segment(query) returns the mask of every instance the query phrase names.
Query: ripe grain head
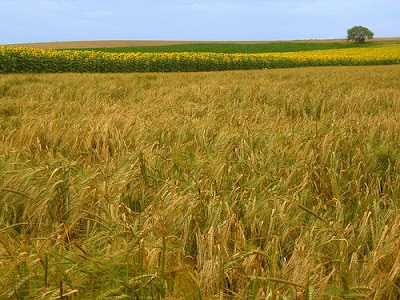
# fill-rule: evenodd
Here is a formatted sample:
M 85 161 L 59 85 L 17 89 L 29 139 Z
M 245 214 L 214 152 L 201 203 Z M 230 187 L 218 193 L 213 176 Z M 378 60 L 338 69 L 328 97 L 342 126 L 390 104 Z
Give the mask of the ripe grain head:
M 66 293 L 78 290 L 82 298 L 93 296 L 123 297 L 161 295 L 172 297 L 207 298 L 223 294 L 238 298 L 275 296 L 300 297 L 315 291 L 319 297 L 350 297 L 354 294 L 380 298 L 395 298 L 399 293 L 399 219 L 400 177 L 399 171 L 400 71 L 398 66 L 381 67 L 323 68 L 187 74 L 64 75 L 0 75 L 1 110 L 0 167 L 0 235 L 0 272 L 0 295 L 9 297 L 45 296 L 49 291 L 57 293 L 61 279 Z M 42 285 L 45 272 L 49 278 L 49 288 Z M 49 267 L 42 267 L 47 256 Z

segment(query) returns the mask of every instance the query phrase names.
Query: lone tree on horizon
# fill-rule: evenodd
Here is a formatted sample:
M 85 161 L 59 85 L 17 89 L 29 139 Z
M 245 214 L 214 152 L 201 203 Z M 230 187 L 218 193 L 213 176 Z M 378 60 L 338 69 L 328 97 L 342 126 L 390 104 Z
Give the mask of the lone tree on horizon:
M 374 35 L 374 33 L 367 28 L 362 26 L 355 26 L 347 30 L 347 39 L 348 41 L 352 40 L 356 42 L 357 43 L 364 43 L 366 38 L 368 39 L 372 39 Z

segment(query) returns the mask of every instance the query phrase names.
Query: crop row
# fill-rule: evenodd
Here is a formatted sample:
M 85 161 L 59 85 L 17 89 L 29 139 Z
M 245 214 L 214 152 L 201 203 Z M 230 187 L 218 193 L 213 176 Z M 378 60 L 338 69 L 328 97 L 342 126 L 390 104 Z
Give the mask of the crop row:
M 369 42 L 362 44 L 357 44 L 350 42 L 324 42 L 320 43 L 314 42 L 274 42 L 270 43 L 239 44 L 233 43 L 211 43 L 189 44 L 160 45 L 144 46 L 134 46 L 106 48 L 82 48 L 78 50 L 88 50 L 118 53 L 145 52 L 152 53 L 190 52 L 203 52 L 226 53 L 259 53 L 282 52 L 293 52 L 319 50 L 337 49 L 352 48 L 364 48 L 375 47 L 378 45 L 383 45 L 383 43 Z M 390 44 L 396 43 L 400 43 L 400 40 L 391 42 Z
M 322 50 L 296 52 L 276 53 L 248 54 L 239 53 L 235 54 L 217 53 L 208 52 L 204 53 L 179 52 L 171 53 L 112 53 L 89 51 L 63 50 L 50 50 L 30 48 L 23 48 L 0 46 L 0 73 L 34 73 L 83 72 L 160 72 L 193 71 L 233 70 L 298 67 L 306 66 L 367 65 L 394 64 L 400 63 L 400 45 L 386 45 L 368 48 L 357 48 Z

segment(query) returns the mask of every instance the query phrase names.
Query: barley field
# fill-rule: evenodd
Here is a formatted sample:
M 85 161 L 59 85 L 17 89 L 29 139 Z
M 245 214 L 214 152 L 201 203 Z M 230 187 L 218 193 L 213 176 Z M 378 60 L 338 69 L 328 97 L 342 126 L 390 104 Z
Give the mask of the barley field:
M 387 66 L 341 67 L 323 67 L 206 73 L 130 74 L 0 74 L 0 299 L 348 299 L 400 299 L 400 65 Z

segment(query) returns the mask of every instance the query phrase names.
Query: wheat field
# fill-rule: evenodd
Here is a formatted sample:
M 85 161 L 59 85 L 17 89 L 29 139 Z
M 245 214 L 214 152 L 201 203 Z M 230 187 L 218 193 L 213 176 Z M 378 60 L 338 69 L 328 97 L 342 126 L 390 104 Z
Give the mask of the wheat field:
M 203 73 L 139 74 L 72 74 L 0 75 L 0 299 L 392 299 L 399 299 L 400 292 L 400 65 L 364 67 L 333 67 Z

